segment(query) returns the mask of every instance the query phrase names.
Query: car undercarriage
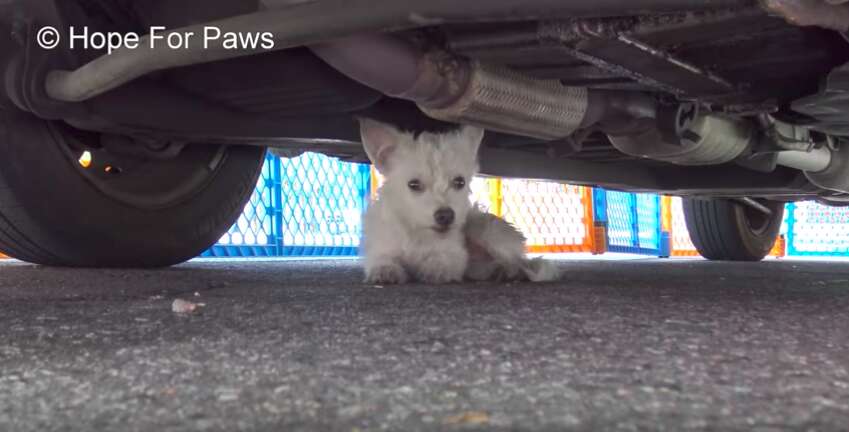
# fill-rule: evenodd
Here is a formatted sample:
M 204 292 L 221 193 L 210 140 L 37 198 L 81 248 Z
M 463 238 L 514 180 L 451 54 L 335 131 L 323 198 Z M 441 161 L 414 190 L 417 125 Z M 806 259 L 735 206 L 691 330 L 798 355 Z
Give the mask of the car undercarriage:
M 245 0 L 0 0 L 0 27 L 11 36 L 0 40 L 0 61 L 6 78 L 0 106 L 56 123 L 69 138 L 70 153 L 91 152 L 102 168 L 92 178 L 113 178 L 115 172 L 129 173 L 139 160 L 168 160 L 196 148 L 230 145 L 270 147 L 287 156 L 312 150 L 352 161 L 367 161 L 359 140 L 358 117 L 371 117 L 413 131 L 450 129 L 461 123 L 482 126 L 488 131 L 480 156 L 483 174 L 541 179 L 627 190 L 691 196 L 782 202 L 812 198 L 833 205 L 849 204 L 849 2 L 837 0 L 633 0 L 559 1 L 549 0 L 468 2 L 389 0 L 325 1 Z M 106 49 L 39 48 L 38 35 L 43 27 L 121 34 L 146 32 L 155 25 L 168 29 L 164 34 L 193 31 L 201 34 L 212 25 L 223 34 L 273 34 L 274 47 L 231 49 L 220 39 L 173 48 L 119 49 L 106 54 Z

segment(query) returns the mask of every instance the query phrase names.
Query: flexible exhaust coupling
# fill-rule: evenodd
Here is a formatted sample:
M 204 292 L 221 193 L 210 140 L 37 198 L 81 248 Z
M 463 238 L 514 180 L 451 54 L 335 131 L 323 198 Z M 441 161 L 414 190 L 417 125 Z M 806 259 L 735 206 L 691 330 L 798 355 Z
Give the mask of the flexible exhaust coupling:
M 569 136 L 581 126 L 587 111 L 588 101 L 588 92 L 586 88 L 568 87 L 555 80 L 537 80 L 504 68 L 495 67 L 473 62 L 470 66 L 469 76 L 465 86 L 454 101 L 444 107 L 433 107 L 426 103 L 419 103 L 419 108 L 428 115 L 436 119 L 460 123 L 473 124 L 491 130 L 550 140 L 559 139 Z
M 361 83 L 385 94 L 415 102 L 424 113 L 436 119 L 479 126 L 491 130 L 549 140 L 566 138 L 579 128 L 597 120 L 587 118 L 589 98 L 587 89 L 563 86 L 559 81 L 537 79 L 500 67 L 486 65 L 439 51 L 424 52 L 400 39 L 382 35 L 362 35 L 337 40 L 311 47 L 316 54 L 340 72 Z

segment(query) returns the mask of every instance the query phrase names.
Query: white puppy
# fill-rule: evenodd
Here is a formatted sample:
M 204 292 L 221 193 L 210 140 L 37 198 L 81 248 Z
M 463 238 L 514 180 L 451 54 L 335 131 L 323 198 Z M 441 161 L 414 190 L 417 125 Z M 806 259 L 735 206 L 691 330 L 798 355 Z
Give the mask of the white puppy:
M 553 280 L 558 276 L 555 268 L 546 261 L 528 259 L 525 254 L 525 238 L 511 224 L 493 215 L 482 212 L 471 204 L 469 183 L 478 172 L 477 153 L 483 137 L 483 130 L 466 126 L 456 132 L 443 134 L 422 133 L 417 137 L 376 121 L 364 119 L 361 123 L 362 138 L 368 157 L 386 180 L 365 215 L 363 247 L 367 283 L 382 284 L 403 283 L 413 279 L 428 283 L 458 282 L 464 279 L 483 280 L 526 278 L 535 281 Z

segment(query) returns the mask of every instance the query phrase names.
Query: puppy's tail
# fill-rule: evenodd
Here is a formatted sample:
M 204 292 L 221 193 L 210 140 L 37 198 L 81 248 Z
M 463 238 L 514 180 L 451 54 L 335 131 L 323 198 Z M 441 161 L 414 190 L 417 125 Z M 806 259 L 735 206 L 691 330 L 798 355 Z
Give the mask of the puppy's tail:
M 560 272 L 555 265 L 551 261 L 540 258 L 535 258 L 533 259 L 525 260 L 522 266 L 522 270 L 530 281 L 535 282 L 547 282 L 557 280 L 560 276 Z

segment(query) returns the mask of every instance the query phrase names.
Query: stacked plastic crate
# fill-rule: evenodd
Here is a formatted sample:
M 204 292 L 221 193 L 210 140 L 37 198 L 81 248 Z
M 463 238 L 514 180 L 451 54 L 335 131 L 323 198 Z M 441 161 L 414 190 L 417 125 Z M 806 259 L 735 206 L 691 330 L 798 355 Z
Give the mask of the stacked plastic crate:
M 361 216 L 368 202 L 370 186 L 369 166 L 360 164 L 344 163 L 322 155 L 308 153 L 296 158 L 286 160 L 269 154 L 265 163 L 256 189 L 239 220 L 219 242 L 203 255 L 208 257 L 259 256 L 348 256 L 356 254 L 361 234 Z
M 593 224 L 596 233 L 597 243 L 603 242 L 603 245 L 596 245 L 596 253 L 611 252 L 639 254 L 666 257 L 669 253 L 669 230 L 665 229 L 661 214 L 661 199 L 656 195 L 609 191 L 597 187 L 593 192 L 592 206 Z
M 494 214 L 504 217 L 526 235 L 529 252 L 538 253 L 591 252 L 595 251 L 592 231 L 593 224 L 592 215 L 592 190 L 588 188 L 548 182 L 525 180 L 502 180 L 500 195 L 502 201 L 499 211 Z
M 788 203 L 785 213 L 785 220 L 788 255 L 797 256 L 849 256 L 849 207 L 830 207 L 813 202 Z
M 687 256 L 700 256 L 689 235 L 683 213 L 683 202 L 681 198 L 677 197 L 665 197 L 665 204 L 669 209 L 668 213 L 670 221 L 671 241 L 671 248 L 670 255 L 678 257 Z

